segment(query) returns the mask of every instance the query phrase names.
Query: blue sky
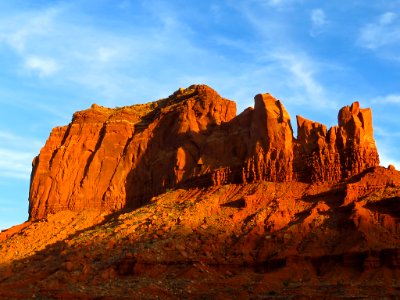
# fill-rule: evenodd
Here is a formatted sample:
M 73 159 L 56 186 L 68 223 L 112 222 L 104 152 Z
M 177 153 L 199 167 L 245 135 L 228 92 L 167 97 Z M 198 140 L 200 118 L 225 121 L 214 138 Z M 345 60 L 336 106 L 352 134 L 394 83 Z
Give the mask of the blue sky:
M 238 112 L 252 105 L 254 94 L 268 92 L 283 101 L 294 121 L 296 113 L 331 126 L 335 125 L 338 109 L 356 100 L 373 109 L 375 135 L 383 166 L 393 162 L 400 169 L 400 83 L 400 1 L 390 0 L 361 1 L 265 0 L 236 1 L 232 0 L 210 1 L 93 0 L 47 1 L 0 0 L 0 139 L 0 229 L 23 222 L 27 217 L 29 181 L 32 160 L 45 142 L 52 127 L 68 124 L 74 112 L 88 107 L 93 103 L 114 107 L 152 101 L 169 95 L 178 88 L 197 83 L 209 84 L 224 97 L 238 101 Z

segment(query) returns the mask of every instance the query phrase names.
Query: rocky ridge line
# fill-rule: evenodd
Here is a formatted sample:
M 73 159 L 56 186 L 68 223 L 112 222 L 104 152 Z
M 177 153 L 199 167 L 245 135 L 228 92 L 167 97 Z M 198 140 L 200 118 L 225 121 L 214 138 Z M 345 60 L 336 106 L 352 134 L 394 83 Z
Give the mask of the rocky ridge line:
M 373 136 L 371 109 L 360 109 L 358 101 L 341 109 L 338 116 L 338 125 L 328 130 L 321 124 L 297 116 L 298 138 L 294 138 L 289 115 L 281 102 L 268 94 L 260 94 L 255 97 L 255 106 L 236 116 L 236 106 L 234 102 L 223 98 L 210 87 L 203 85 L 194 85 L 186 89 L 180 89 L 168 98 L 147 104 L 111 109 L 95 105 L 89 109 L 75 113 L 71 123 L 67 126 L 54 128 L 39 155 L 34 160 L 31 180 L 29 213 L 31 221 L 62 210 L 80 211 L 86 209 L 99 209 L 106 212 L 119 210 L 126 207 L 135 208 L 141 206 L 152 197 L 172 188 L 215 186 L 231 183 L 245 183 L 261 181 L 285 182 L 298 181 L 307 183 L 324 182 L 340 182 L 369 168 L 379 165 L 379 158 Z

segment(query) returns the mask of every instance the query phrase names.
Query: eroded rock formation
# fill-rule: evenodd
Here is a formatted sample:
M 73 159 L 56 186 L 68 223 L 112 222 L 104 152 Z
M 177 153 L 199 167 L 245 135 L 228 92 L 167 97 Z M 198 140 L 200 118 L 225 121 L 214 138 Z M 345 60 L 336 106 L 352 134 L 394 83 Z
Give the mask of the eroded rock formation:
M 71 123 L 67 126 L 54 128 L 38 157 L 34 158 L 30 192 L 30 219 L 37 219 L 61 210 L 100 209 L 106 211 L 114 211 L 127 206 L 138 207 L 153 196 L 175 187 L 205 186 L 258 181 L 262 180 L 283 182 L 295 180 L 309 183 L 321 181 L 338 182 L 380 163 L 373 137 L 371 110 L 360 108 L 357 102 L 340 110 L 338 119 L 339 125 L 327 130 L 324 125 L 298 117 L 298 138 L 294 139 L 289 115 L 280 101 L 268 94 L 256 95 L 254 109 L 249 108 L 236 117 L 236 103 L 221 97 L 212 89 L 204 85 L 195 85 L 185 89 L 180 89 L 168 98 L 146 104 L 113 109 L 93 105 L 90 109 L 75 113 Z
M 295 171 L 298 175 L 300 181 L 314 182 L 319 181 L 339 181 L 357 174 L 370 167 L 379 165 L 379 158 L 375 143 L 373 136 L 372 119 L 372 111 L 368 108 L 364 109 L 360 109 L 358 102 L 354 102 L 351 106 L 345 106 L 339 111 L 338 120 L 338 126 L 331 127 L 328 131 L 325 125 L 305 119 L 297 115 L 298 136 L 295 148 L 296 159 L 295 166 Z

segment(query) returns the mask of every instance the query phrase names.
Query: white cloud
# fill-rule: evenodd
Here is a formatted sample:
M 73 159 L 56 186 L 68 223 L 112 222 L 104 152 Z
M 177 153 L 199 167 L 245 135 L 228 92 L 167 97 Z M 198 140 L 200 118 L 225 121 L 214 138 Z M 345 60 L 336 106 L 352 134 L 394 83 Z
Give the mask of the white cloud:
M 60 68 L 59 64 L 53 59 L 34 56 L 28 56 L 25 60 L 24 66 L 27 70 L 37 72 L 40 77 L 46 77 L 52 75 L 57 72 Z
M 22 137 L 6 131 L 0 130 L 0 178 L 4 178 L 29 179 L 31 171 L 31 166 L 32 160 L 38 153 L 42 143 L 31 138 Z M 25 149 L 22 151 L 19 149 Z
M 283 6 L 288 5 L 294 2 L 300 2 L 300 0 L 261 0 L 263 3 L 268 5 L 271 6 L 279 8 Z
M 361 29 L 359 39 L 358 37 L 358 42 L 361 46 L 372 50 L 376 50 L 383 47 L 392 45 L 400 43 L 400 23 L 398 20 L 398 14 L 391 12 L 387 12 L 379 16 L 380 17 L 374 22 L 370 23 L 366 25 Z
M 266 2 L 269 2 L 267 3 L 274 6 L 276 5 L 280 5 L 284 3 L 286 1 L 282 0 L 270 0 Z
M 23 63 L 22 65 L 24 69 L 37 74 L 40 77 L 46 77 L 52 75 L 59 70 L 60 67 L 56 60 L 48 57 L 44 57 L 32 54 L 35 50 L 42 49 L 49 37 L 54 34 L 54 23 L 57 17 L 61 14 L 62 10 L 60 7 L 53 7 L 44 10 L 39 13 L 29 12 L 25 12 L 15 16 L 13 16 L 0 22 L 0 43 L 3 42 L 13 49 L 20 56 Z
M 101 62 L 107 62 L 109 61 L 118 55 L 118 51 L 114 48 L 106 47 L 99 47 L 97 53 L 98 51 L 98 60 Z
M 258 37 L 245 38 L 225 36 L 215 37 L 218 45 L 229 47 L 250 59 L 243 62 L 225 60 L 224 53 L 217 53 L 204 47 L 198 42 L 196 33 L 179 16 L 180 12 L 169 5 L 165 7 L 157 2 L 143 2 L 151 19 L 159 20 L 137 30 L 134 26 L 127 32 L 109 32 L 87 24 L 81 27 L 80 20 L 70 19 L 72 14 L 64 14 L 63 9 L 53 9 L 57 14 L 47 13 L 47 25 L 51 24 L 52 31 L 42 31 L 46 36 L 45 41 L 36 33 L 25 44 L 22 57 L 31 57 L 31 61 L 25 64 L 25 68 L 35 72 L 40 76 L 50 78 L 53 83 L 70 84 L 87 90 L 88 94 L 104 105 L 118 105 L 131 103 L 135 101 L 152 100 L 156 85 L 158 90 L 174 90 L 177 85 L 185 85 L 195 83 L 193 78 L 206 78 L 205 82 L 224 92 L 224 87 L 238 88 L 236 83 L 231 85 L 224 83 L 236 80 L 246 80 L 246 88 L 237 93 L 241 98 L 235 99 L 247 103 L 256 93 L 267 89 L 275 94 L 297 105 L 301 103 L 316 107 L 332 106 L 333 102 L 326 99 L 327 91 L 320 79 L 321 71 L 325 70 L 317 59 L 307 54 L 306 50 L 296 44 L 287 25 L 278 15 L 265 18 L 265 14 L 271 13 L 270 5 L 288 7 L 285 5 L 299 0 L 282 0 L 276 1 L 254 0 L 252 5 L 232 3 L 231 7 L 235 8 L 244 22 L 254 27 Z M 328 23 L 325 12 L 317 7 L 313 12 L 311 17 L 314 23 L 322 27 Z M 20 27 L 26 28 L 31 21 L 9 27 L 9 32 L 18 31 Z M 215 13 L 219 13 L 219 7 L 214 5 L 209 8 Z M 37 19 L 41 12 L 31 13 L 31 19 Z M 154 70 L 150 77 L 141 70 Z M 61 67 L 58 62 L 63 62 Z
M 54 21 L 56 18 L 63 10 L 59 7 L 54 7 L 41 11 L 40 14 L 25 12 L 6 20 L 0 23 L 0 41 L 4 42 L 21 54 L 25 52 L 28 45 L 32 39 L 39 37 L 43 38 L 49 35 L 52 31 Z
M 18 75 L 35 74 L 41 78 L 52 79 L 48 83 L 54 86 L 77 86 L 95 98 L 100 98 L 105 105 L 121 105 L 116 101 L 143 101 L 143 95 L 150 96 L 154 87 L 167 80 L 172 86 L 175 77 L 189 71 L 204 73 L 207 66 L 221 64 L 219 56 L 193 42 L 191 38 L 191 30 L 177 15 L 180 11 L 173 10 L 167 5 L 165 10 L 163 4 L 156 2 L 145 2 L 143 5 L 149 19 L 157 20 L 144 25 L 114 30 L 113 28 L 106 30 L 90 23 L 90 16 L 71 13 L 78 9 L 79 5 L 75 4 L 65 7 L 33 11 L 0 19 L 0 31 L 6 34 L 0 37 L 0 41 L 9 46 L 18 55 L 22 69 L 15 71 Z M 151 84 L 141 84 L 150 77 L 153 81 Z M 148 70 L 153 70 L 149 77 Z M 9 42 L 16 39 L 17 43 Z M 199 64 L 193 64 L 196 59 Z
M 392 23 L 397 17 L 398 16 L 394 13 L 392 12 L 388 12 L 383 14 L 382 14 L 379 19 L 379 23 L 382 25 L 388 25 Z
M 328 21 L 325 13 L 323 9 L 318 8 L 312 10 L 310 15 L 311 23 L 310 36 L 315 37 L 321 34 L 325 29 L 329 22 Z
M 271 9 L 260 6 L 250 6 L 242 4 L 235 4 L 236 10 L 242 14 L 253 28 L 258 37 L 257 43 L 247 43 L 248 54 L 256 58 L 254 69 L 248 71 L 260 74 L 251 76 L 257 79 L 260 86 L 268 88 L 268 91 L 283 99 L 288 107 L 295 106 L 305 105 L 315 110 L 328 107 L 335 108 L 339 107 L 338 102 L 337 91 L 332 92 L 324 85 L 322 80 L 325 72 L 340 69 L 340 64 L 321 61 L 316 57 L 311 56 L 307 53 L 307 49 L 300 44 L 296 43 L 296 39 L 285 21 L 282 17 L 277 14 L 271 14 Z M 239 50 L 243 43 L 237 43 L 219 39 L 220 42 L 231 45 Z M 324 22 L 324 26 L 329 23 L 327 19 L 320 16 L 319 23 Z M 286 4 L 296 0 L 282 0 L 280 4 Z M 254 90 L 259 92 L 259 87 L 256 86 Z M 329 100 L 326 94 L 330 95 Z
M 5 178 L 29 179 L 31 170 L 31 163 L 34 156 L 32 153 L 18 151 L 0 148 L 0 177 Z
M 311 20 L 313 25 L 318 26 L 322 26 L 328 23 L 327 22 L 327 21 L 325 13 L 322 9 L 313 9 L 311 12 Z
M 372 100 L 373 103 L 388 104 L 400 104 L 400 94 L 389 94 L 389 95 L 377 97 L 377 98 Z
M 330 107 L 334 106 L 332 102 L 327 100 L 325 89 L 322 84 L 317 81 L 318 66 L 306 55 L 292 52 L 277 51 L 272 57 L 278 61 L 281 66 L 281 71 L 285 71 L 289 75 L 285 79 L 285 83 L 286 87 L 290 87 L 293 92 L 293 98 L 297 98 L 296 102 L 299 104 L 300 102 L 310 104 L 312 103 L 314 107 Z
M 374 129 L 375 135 L 380 137 L 381 138 L 396 138 L 400 137 L 400 131 L 388 130 L 386 128 L 379 126 L 374 126 Z
M 29 149 L 31 147 L 38 147 L 42 144 L 38 141 L 34 140 L 27 140 L 27 138 L 20 136 L 14 134 L 6 131 L 0 130 L 0 146 L 3 145 L 7 145 L 11 147 L 15 146 L 19 147 L 23 145 L 28 145 Z

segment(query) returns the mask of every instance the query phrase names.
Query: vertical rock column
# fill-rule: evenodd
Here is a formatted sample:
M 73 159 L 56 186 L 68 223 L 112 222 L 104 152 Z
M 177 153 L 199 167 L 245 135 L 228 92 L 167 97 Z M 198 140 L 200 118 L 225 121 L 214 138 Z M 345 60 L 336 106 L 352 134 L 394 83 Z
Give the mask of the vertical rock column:
M 245 182 L 262 180 L 273 181 L 290 181 L 292 177 L 293 145 L 293 133 L 290 121 L 290 116 L 280 101 L 275 99 L 269 94 L 259 94 L 255 96 L 255 105 L 253 113 L 250 131 L 252 148 L 250 156 L 245 164 L 243 175 Z
M 360 107 L 359 102 L 355 102 L 350 106 L 344 106 L 339 112 L 338 118 L 337 139 L 336 144 L 341 157 L 341 164 L 342 176 L 345 178 L 358 174 L 370 167 L 379 166 L 379 157 L 373 136 L 372 113 L 370 108 L 362 109 Z

